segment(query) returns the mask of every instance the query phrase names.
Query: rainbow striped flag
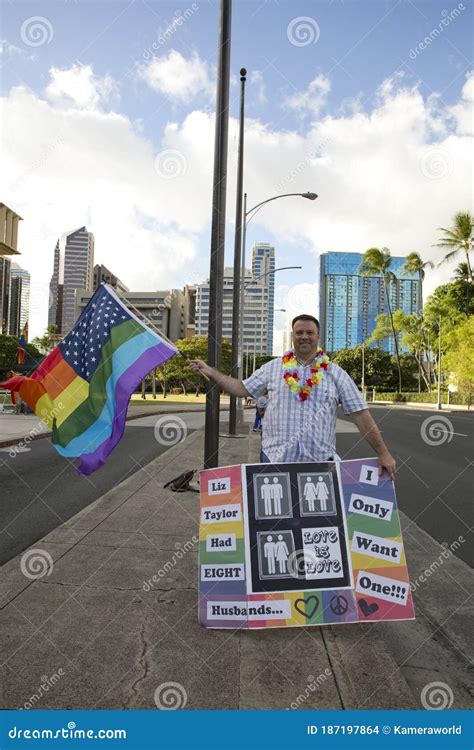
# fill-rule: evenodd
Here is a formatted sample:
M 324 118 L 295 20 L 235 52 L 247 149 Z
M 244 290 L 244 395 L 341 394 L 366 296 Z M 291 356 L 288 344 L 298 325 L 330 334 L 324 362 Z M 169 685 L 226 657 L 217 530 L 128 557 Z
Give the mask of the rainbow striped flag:
M 123 435 L 127 410 L 131 395 L 146 375 L 178 352 L 177 348 L 151 330 L 126 308 L 109 285 L 102 284 L 92 297 L 73 328 L 51 353 L 42 361 L 31 377 L 16 376 L 1 384 L 20 396 L 52 430 L 52 443 L 62 456 L 81 459 L 78 473 L 90 474 L 102 466 Z
M 28 322 L 26 322 L 21 332 L 19 339 L 17 357 L 17 364 L 24 364 L 26 356 L 26 351 L 28 339 Z

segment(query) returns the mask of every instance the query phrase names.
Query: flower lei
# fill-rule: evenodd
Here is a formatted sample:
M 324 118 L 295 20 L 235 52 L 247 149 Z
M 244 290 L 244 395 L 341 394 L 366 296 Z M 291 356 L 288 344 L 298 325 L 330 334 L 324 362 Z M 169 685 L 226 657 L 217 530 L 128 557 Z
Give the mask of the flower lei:
M 291 350 L 285 353 L 282 358 L 283 378 L 290 389 L 299 399 L 303 401 L 307 400 L 314 385 L 317 385 L 324 377 L 323 371 L 327 370 L 329 363 L 329 359 L 322 349 L 319 348 L 311 366 L 311 377 L 300 382 L 298 372 L 298 363 L 294 352 Z

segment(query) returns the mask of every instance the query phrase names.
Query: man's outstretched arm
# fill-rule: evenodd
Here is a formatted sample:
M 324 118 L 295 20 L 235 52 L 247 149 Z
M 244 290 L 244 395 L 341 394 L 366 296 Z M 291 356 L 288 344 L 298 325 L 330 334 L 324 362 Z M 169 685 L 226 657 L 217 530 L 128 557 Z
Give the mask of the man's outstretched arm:
M 192 370 L 217 383 L 221 389 L 233 396 L 240 397 L 249 397 L 250 395 L 240 379 L 225 375 L 216 369 L 209 366 L 204 361 L 197 359 L 192 360 L 187 360 L 188 365 Z
M 379 473 L 380 475 L 384 467 L 387 471 L 391 479 L 395 478 L 396 462 L 388 450 L 386 446 L 380 431 L 368 409 L 366 409 L 356 412 L 354 412 L 350 415 L 353 419 L 361 434 L 367 441 L 377 454 L 379 461 Z

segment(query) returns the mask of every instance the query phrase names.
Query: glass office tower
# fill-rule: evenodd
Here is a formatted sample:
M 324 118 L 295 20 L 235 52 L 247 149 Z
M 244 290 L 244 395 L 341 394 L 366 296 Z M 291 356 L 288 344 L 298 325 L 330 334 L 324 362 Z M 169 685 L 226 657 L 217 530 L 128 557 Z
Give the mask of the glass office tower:
M 320 256 L 320 306 L 321 344 L 326 351 L 331 352 L 354 347 L 360 344 L 370 336 L 375 328 L 377 314 L 388 313 L 382 276 L 360 277 L 359 270 L 362 259 L 362 253 L 330 252 Z M 394 272 L 397 278 L 396 284 L 390 285 L 390 300 L 392 311 L 400 309 L 409 314 L 422 312 L 421 285 L 417 274 L 402 274 L 405 257 L 393 257 L 390 271 Z M 390 353 L 394 354 L 393 336 L 380 342 L 381 348 Z M 378 346 L 377 341 L 370 346 Z

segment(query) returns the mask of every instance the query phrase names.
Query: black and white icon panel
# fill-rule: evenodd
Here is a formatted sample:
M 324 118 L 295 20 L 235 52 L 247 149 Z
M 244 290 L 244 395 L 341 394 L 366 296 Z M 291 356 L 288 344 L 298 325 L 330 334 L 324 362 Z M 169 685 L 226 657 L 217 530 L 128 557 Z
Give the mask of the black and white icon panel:
M 295 545 L 293 532 L 289 530 L 283 530 L 274 532 L 257 532 L 257 541 L 259 572 L 259 576 L 260 580 L 286 578 L 292 577 L 291 568 L 291 562 L 294 557 L 295 551 Z
M 255 518 L 259 520 L 283 518 L 289 518 L 293 516 L 292 507 L 290 479 L 288 473 L 271 472 L 263 474 L 254 474 L 253 478 L 254 492 Z
M 336 515 L 336 509 L 335 494 L 332 474 L 329 472 L 323 472 L 313 473 L 310 472 L 306 473 L 298 473 L 298 485 L 300 512 L 302 516 L 321 516 Z

